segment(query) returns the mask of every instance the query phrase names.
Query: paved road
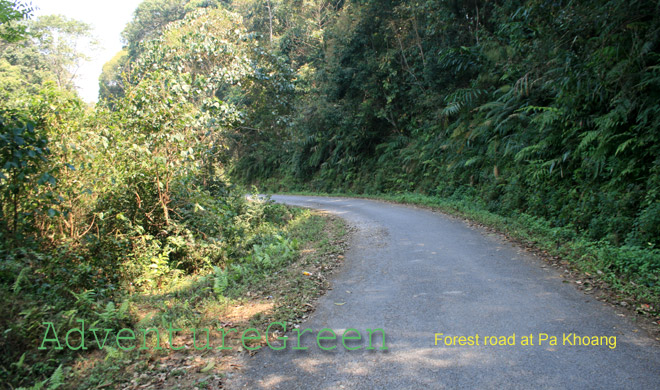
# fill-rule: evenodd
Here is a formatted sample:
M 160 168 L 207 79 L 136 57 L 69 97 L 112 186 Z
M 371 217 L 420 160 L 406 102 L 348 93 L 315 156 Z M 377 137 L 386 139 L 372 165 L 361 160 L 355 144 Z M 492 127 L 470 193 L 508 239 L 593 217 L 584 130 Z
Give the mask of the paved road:
M 557 270 L 542 267 L 543 261 L 494 235 L 433 211 L 369 200 L 296 196 L 272 196 L 279 202 L 329 211 L 345 219 L 358 229 L 346 254 L 345 264 L 333 281 L 334 289 L 321 299 L 315 313 L 301 327 L 315 330 L 302 336 L 302 345 L 310 348 L 304 351 L 263 349 L 252 358 L 247 358 L 244 371 L 231 377 L 228 388 L 271 389 L 522 389 L 537 388 L 604 389 L 660 389 L 660 347 L 614 309 L 564 283 Z M 323 346 L 339 345 L 333 351 L 323 351 L 316 346 L 316 331 L 331 327 L 340 338 L 346 328 L 356 328 L 366 338 L 365 329 L 385 329 L 387 351 L 367 350 L 365 339 L 346 345 L 364 347 L 356 351 L 347 351 L 340 342 L 322 341 Z M 581 336 L 616 336 L 616 347 L 563 345 L 563 335 L 571 333 Z M 453 346 L 435 345 L 435 333 L 453 336 L 479 336 L 480 346 Z M 484 336 L 510 336 L 515 332 L 516 346 L 484 346 Z M 550 345 L 548 340 L 538 345 L 539 333 L 557 337 L 557 345 Z M 521 346 L 522 336 L 534 335 L 533 346 Z

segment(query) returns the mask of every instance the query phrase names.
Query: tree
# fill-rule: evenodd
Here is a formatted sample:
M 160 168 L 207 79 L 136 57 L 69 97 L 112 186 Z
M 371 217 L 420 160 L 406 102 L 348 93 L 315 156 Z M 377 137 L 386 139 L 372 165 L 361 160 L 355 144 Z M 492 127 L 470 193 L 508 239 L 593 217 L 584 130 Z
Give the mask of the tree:
M 82 61 L 86 61 L 90 59 L 82 50 L 93 50 L 98 46 L 98 42 L 93 36 L 91 26 L 86 23 L 65 17 L 61 15 L 49 15 L 40 17 L 28 25 L 33 38 L 33 42 L 49 64 L 50 71 L 54 74 L 58 87 L 72 90 L 76 87 L 74 83 L 78 69 Z
M 0 84 L 3 88 L 0 92 L 0 96 L 4 97 L 3 107 L 10 106 L 35 94 L 49 81 L 54 82 L 58 87 L 71 91 L 75 90 L 76 72 L 82 61 L 89 59 L 81 50 L 97 47 L 97 43 L 90 33 L 90 25 L 58 15 L 42 16 L 36 20 L 31 20 L 24 22 L 30 35 L 27 39 L 7 44 L 0 54 Z
M 31 6 L 29 6 L 22 2 L 9 0 L 0 0 L 0 40 L 3 40 L 7 42 L 15 42 L 24 39 L 26 36 L 26 26 L 19 21 L 28 19 L 32 14 L 33 10 Z
M 104 64 L 101 75 L 99 77 L 99 99 L 107 101 L 110 103 L 115 100 L 124 96 L 124 91 L 125 87 L 123 78 L 124 68 L 129 59 L 127 50 L 120 50 L 111 60 Z
M 186 5 L 190 0 L 178 1 L 180 0 L 145 0 L 136 8 L 133 18 L 127 25 L 122 33 L 122 37 L 128 50 L 132 55 L 137 53 L 138 47 L 140 43 L 157 36 L 168 23 L 182 19 L 186 14 L 187 10 Z

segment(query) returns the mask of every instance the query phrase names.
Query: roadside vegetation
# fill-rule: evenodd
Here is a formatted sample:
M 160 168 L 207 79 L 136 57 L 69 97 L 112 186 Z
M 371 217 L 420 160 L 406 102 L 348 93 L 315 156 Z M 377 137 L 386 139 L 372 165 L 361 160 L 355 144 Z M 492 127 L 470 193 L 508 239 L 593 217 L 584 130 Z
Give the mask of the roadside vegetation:
M 285 97 L 292 93 L 291 73 L 280 58 L 269 51 L 244 25 L 240 15 L 216 2 L 146 1 L 136 11 L 134 21 L 125 28 L 126 50 L 115 57 L 115 79 L 100 77 L 102 101 L 94 107 L 83 102 L 75 90 L 75 69 L 86 57 L 75 48 L 95 44 L 88 25 L 62 16 L 32 17 L 31 7 L 19 2 L 1 0 L 0 7 L 0 229 L 0 297 L 3 303 L 0 319 L 0 387 L 31 389 L 102 385 L 114 375 L 127 375 L 126 366 L 140 358 L 116 349 L 55 349 L 55 343 L 42 341 L 56 336 L 63 342 L 68 331 L 85 322 L 88 328 L 120 330 L 144 326 L 216 324 L 230 308 L 253 298 L 250 288 L 299 261 L 301 248 L 326 236 L 307 236 L 305 229 L 322 229 L 326 222 L 311 214 L 268 203 L 247 201 L 245 187 L 235 185 L 225 173 L 245 142 L 252 142 L 250 132 L 262 123 L 276 122 L 287 105 Z M 244 315 L 243 322 L 273 310 L 276 318 L 293 322 L 301 312 L 310 308 L 313 283 L 292 286 L 290 297 L 262 286 L 273 300 L 268 309 Z M 70 344 L 78 347 L 80 339 L 73 334 Z M 291 297 L 304 297 L 290 304 Z
M 226 378 L 241 367 L 241 355 L 254 352 L 246 349 L 241 338 L 243 331 L 253 328 L 260 332 L 260 340 L 251 340 L 247 346 L 267 348 L 266 339 L 282 335 L 279 325 L 273 327 L 275 333 L 266 336 L 267 327 L 274 322 L 286 324 L 288 330 L 305 319 L 314 308 L 316 299 L 330 287 L 328 277 L 341 263 L 346 246 L 348 229 L 342 220 L 315 212 L 265 203 L 256 207 L 277 208 L 286 222 L 278 231 L 272 242 L 255 247 L 251 256 L 234 262 L 226 269 L 216 267 L 198 275 L 184 276 L 175 274 L 167 275 L 167 283 L 157 290 L 149 290 L 124 296 L 125 326 L 138 332 L 138 346 L 141 342 L 138 329 L 160 329 L 160 339 L 149 336 L 146 350 L 123 351 L 115 345 L 80 356 L 72 356 L 71 361 L 62 372 L 64 387 L 82 389 L 112 387 L 131 389 L 154 387 L 166 389 L 209 389 L 220 388 Z M 170 342 L 167 330 L 170 326 L 174 329 L 181 329 Z M 207 349 L 207 338 L 204 329 L 209 329 L 208 344 L 214 349 Z M 195 329 L 197 333 L 194 339 L 190 329 Z M 226 337 L 222 338 L 222 330 L 226 331 Z M 63 354 L 56 359 L 62 362 Z M 164 350 L 156 350 L 159 344 Z M 181 350 L 173 351 L 172 346 Z M 228 349 L 218 350 L 221 346 Z
M 333 2 L 324 10 L 321 27 L 313 16 L 295 8 L 295 2 L 282 2 L 274 20 L 275 41 L 298 75 L 289 138 L 282 143 L 288 152 L 258 146 L 240 156 L 232 170 L 233 176 L 267 191 L 309 191 L 317 193 L 347 193 L 409 199 L 457 210 L 516 234 L 550 253 L 559 255 L 623 294 L 618 302 L 634 299 L 636 308 L 657 317 L 660 310 L 660 151 L 659 147 L 660 13 L 658 2 L 605 0 L 585 2 L 565 1 L 366 1 Z M 296 18 L 288 18 L 285 9 L 296 9 Z

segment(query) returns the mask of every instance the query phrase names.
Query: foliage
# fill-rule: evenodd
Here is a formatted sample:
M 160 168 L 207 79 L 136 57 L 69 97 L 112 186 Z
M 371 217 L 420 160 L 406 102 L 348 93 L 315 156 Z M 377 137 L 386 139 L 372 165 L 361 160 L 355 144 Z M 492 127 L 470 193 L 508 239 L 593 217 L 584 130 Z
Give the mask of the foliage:
M 23 234 L 27 220 L 38 218 L 38 214 L 55 214 L 54 210 L 48 207 L 52 202 L 52 193 L 40 191 L 40 186 L 52 187 L 55 183 L 53 176 L 43 167 L 48 151 L 46 138 L 37 134 L 32 123 L 18 127 L 8 126 L 0 122 L 2 130 L 0 134 L 0 163 L 3 167 L 0 171 L 0 180 L 2 192 L 0 196 L 3 205 L 0 209 L 1 237 L 9 241 L 10 245 L 14 246 L 25 239 Z
M 112 107 L 112 102 L 116 99 L 124 97 L 124 88 L 123 69 L 126 64 L 128 53 L 126 50 L 121 50 L 108 62 L 104 64 L 102 72 L 99 78 L 99 100 L 104 101 L 110 106 Z
M 56 83 L 60 88 L 74 90 L 74 81 L 77 69 L 81 62 L 90 59 L 81 51 L 81 47 L 92 52 L 99 44 L 92 35 L 92 28 L 88 24 L 59 15 L 45 15 L 27 24 L 32 37 L 32 43 L 36 46 L 39 53 L 43 55 L 50 71 L 54 74 Z
M 117 330 L 136 321 L 125 304 L 133 294 L 158 293 L 180 278 L 201 276 L 213 269 L 227 270 L 235 282 L 244 276 L 261 275 L 287 263 L 295 256 L 295 244 L 279 230 L 291 215 L 277 206 L 246 201 L 240 188 L 235 188 L 223 174 L 234 153 L 255 137 L 240 135 L 240 129 L 255 125 L 282 130 L 283 125 L 269 122 L 288 109 L 287 95 L 293 90 L 287 64 L 264 49 L 241 25 L 241 16 L 228 10 L 193 2 L 179 21 L 172 21 L 141 37 L 129 51 L 110 65 L 103 84 L 111 88 L 106 101 L 93 109 L 87 108 L 73 91 L 70 67 L 82 56 L 72 44 L 87 36 L 87 26 L 61 17 L 44 17 L 27 23 L 33 36 L 28 40 L 12 44 L 2 54 L 4 62 L 0 62 L 6 98 L 0 105 L 0 155 L 2 159 L 0 182 L 0 252 L 4 259 L 0 271 L 0 295 L 7 304 L 2 314 L 2 367 L 0 380 L 13 386 L 57 386 L 60 370 L 75 358 L 74 351 L 35 351 L 45 329 L 44 321 L 53 322 L 56 329 L 67 327 L 78 319 Z M 232 270 L 240 265 L 245 272 L 237 279 Z
M 399 197 L 422 196 L 476 218 L 489 220 L 502 229 L 523 231 L 522 238 L 573 261 L 584 271 L 599 274 L 609 285 L 644 302 L 657 303 L 658 247 L 660 238 L 658 110 L 659 12 L 656 2 L 606 0 L 590 2 L 493 1 L 347 1 L 326 14 L 322 28 L 317 29 L 310 10 L 329 2 L 309 1 L 307 11 L 298 10 L 292 2 L 275 2 L 273 51 L 285 54 L 296 75 L 296 92 L 288 128 L 279 144 L 270 143 L 258 149 L 263 168 L 240 154 L 232 171 L 234 178 L 276 191 L 296 189 Z M 267 33 L 262 2 L 239 2 L 252 20 L 250 27 L 265 37 Z M 299 40 L 300 31 L 315 31 Z M 283 18 L 276 10 L 285 9 Z
M 29 35 L 26 39 L 5 44 L 0 52 L 0 95 L 4 100 L 2 108 L 23 111 L 30 105 L 30 101 L 33 96 L 39 95 L 42 88 L 50 82 L 54 82 L 59 88 L 73 93 L 75 89 L 76 72 L 82 61 L 87 61 L 88 57 L 80 52 L 81 47 L 92 50 L 98 45 L 91 33 L 91 27 L 87 24 L 58 15 L 47 15 L 34 20 L 28 20 L 22 23 Z
M 27 31 L 26 26 L 20 23 L 21 20 L 28 19 L 31 15 L 33 10 L 31 6 L 26 3 L 14 0 L 0 0 L 0 46 L 2 41 L 11 42 L 15 42 L 24 39 L 27 35 Z
M 145 0 L 139 4 L 134 13 L 133 19 L 127 24 L 122 33 L 122 37 L 126 44 L 128 50 L 131 55 L 137 55 L 140 50 L 140 44 L 154 38 L 157 38 L 162 31 L 169 23 L 183 19 L 186 14 L 198 8 L 216 7 L 219 1 L 215 0 L 187 0 L 183 1 L 171 0 Z
M 491 210 L 507 215 L 519 211 L 549 220 L 555 226 L 568 226 L 597 241 L 648 248 L 658 246 L 658 161 L 657 134 L 658 28 L 657 3 L 638 1 L 630 3 L 613 0 L 584 3 L 562 2 L 451 2 L 371 1 L 349 2 L 331 15 L 321 32 L 323 47 L 296 57 L 294 64 L 299 81 L 288 139 L 283 139 L 288 158 L 275 158 L 281 152 L 271 144 L 262 150 L 263 160 L 275 162 L 276 173 L 266 167 L 255 173 L 238 163 L 236 177 L 258 182 L 274 175 L 281 181 L 320 191 L 346 190 L 371 193 L 416 192 L 447 197 L 457 191 L 475 191 Z M 298 31 L 295 23 L 277 28 L 280 50 L 290 55 L 283 38 Z M 310 18 L 304 13 L 295 13 L 296 18 Z

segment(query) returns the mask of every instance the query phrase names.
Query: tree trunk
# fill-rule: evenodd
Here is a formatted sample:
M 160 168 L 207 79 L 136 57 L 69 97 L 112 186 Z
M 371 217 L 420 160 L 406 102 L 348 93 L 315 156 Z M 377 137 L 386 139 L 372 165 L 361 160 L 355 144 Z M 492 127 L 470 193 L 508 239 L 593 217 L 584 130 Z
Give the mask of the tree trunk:
M 270 43 L 272 43 L 273 37 L 272 18 L 272 14 L 271 1 L 269 0 L 267 0 L 267 5 L 269 16 L 269 33 Z

